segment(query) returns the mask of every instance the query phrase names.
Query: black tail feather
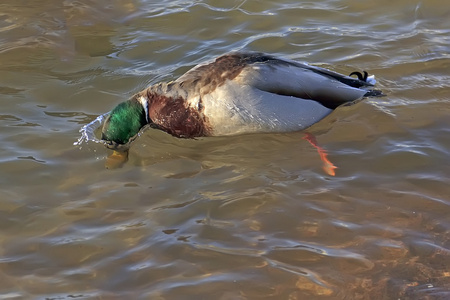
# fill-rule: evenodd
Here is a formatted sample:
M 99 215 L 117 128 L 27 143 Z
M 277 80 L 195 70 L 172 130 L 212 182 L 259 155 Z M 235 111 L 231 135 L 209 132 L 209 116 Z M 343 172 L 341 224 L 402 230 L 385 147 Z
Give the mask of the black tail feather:
M 361 72 L 355 71 L 351 73 L 350 72 L 349 77 L 350 77 L 354 75 L 356 75 L 357 76 L 359 80 L 366 82 L 367 82 L 368 74 L 368 72 L 364 71 L 363 70 L 363 75 Z

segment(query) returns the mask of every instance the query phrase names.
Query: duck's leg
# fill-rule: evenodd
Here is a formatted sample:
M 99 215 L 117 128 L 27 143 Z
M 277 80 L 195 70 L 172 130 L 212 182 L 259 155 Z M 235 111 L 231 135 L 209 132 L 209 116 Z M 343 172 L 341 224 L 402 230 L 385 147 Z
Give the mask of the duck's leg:
M 307 140 L 312 146 L 316 148 L 322 161 L 323 161 L 323 169 L 327 174 L 331 176 L 335 176 L 335 170 L 337 167 L 330 162 L 327 157 L 327 153 L 325 149 L 324 149 L 318 145 L 316 139 L 313 135 L 309 133 L 305 133 L 305 137 L 303 139 Z
M 119 152 L 114 150 L 112 154 L 107 157 L 105 163 L 105 167 L 108 169 L 114 169 L 122 167 L 127 161 L 128 159 L 128 151 Z

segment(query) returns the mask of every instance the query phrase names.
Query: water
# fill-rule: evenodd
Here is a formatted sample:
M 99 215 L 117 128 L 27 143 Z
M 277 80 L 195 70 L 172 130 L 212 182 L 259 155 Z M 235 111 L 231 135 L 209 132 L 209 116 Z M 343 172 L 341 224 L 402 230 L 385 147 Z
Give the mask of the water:
M 0 115 L 0 186 L 0 294 L 2 299 L 432 299 L 450 298 L 450 204 L 448 182 L 450 175 L 449 105 L 450 93 L 450 8 L 439 1 L 358 1 L 330 0 L 314 2 L 282 1 L 136 1 L 1 1 L 0 6 Z M 308 130 L 328 152 L 330 160 L 338 167 L 335 178 L 324 174 L 316 150 L 303 139 L 305 133 L 261 134 L 188 140 L 175 138 L 156 130 L 146 130 L 132 145 L 128 163 L 121 169 L 106 170 L 103 163 L 108 152 L 101 143 L 85 142 L 76 147 L 81 128 L 147 85 L 178 77 L 195 64 L 232 50 L 261 51 L 310 63 L 344 73 L 364 69 L 375 75 L 386 97 L 369 99 L 349 107 L 342 107 Z

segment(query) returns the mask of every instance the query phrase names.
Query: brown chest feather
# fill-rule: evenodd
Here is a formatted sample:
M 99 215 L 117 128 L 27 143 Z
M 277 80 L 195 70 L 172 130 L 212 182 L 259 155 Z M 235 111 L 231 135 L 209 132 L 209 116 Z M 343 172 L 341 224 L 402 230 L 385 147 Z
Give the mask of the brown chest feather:
M 161 129 L 166 132 L 177 137 L 191 138 L 196 137 L 206 136 L 210 135 L 211 131 L 203 114 L 194 108 L 188 106 L 182 98 L 175 99 L 153 94 L 148 96 L 149 105 L 148 109 L 149 119 Z

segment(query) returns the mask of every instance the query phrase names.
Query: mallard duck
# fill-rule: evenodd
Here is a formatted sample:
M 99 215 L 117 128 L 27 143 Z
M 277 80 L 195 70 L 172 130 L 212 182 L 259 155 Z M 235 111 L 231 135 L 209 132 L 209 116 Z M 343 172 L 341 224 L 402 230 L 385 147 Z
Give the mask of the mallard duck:
M 339 106 L 365 97 L 382 95 L 380 91 L 372 89 L 375 83 L 374 77 L 365 73 L 355 72 L 347 76 L 322 68 L 261 53 L 246 53 L 238 52 L 223 55 L 210 62 L 198 65 L 174 81 L 155 84 L 136 94 L 127 101 L 121 103 L 112 110 L 104 123 L 102 130 L 102 138 L 110 148 L 117 149 L 131 141 L 144 125 L 149 124 L 174 136 L 188 138 L 207 136 L 232 135 L 259 132 L 285 132 L 302 130 L 321 120 Z

